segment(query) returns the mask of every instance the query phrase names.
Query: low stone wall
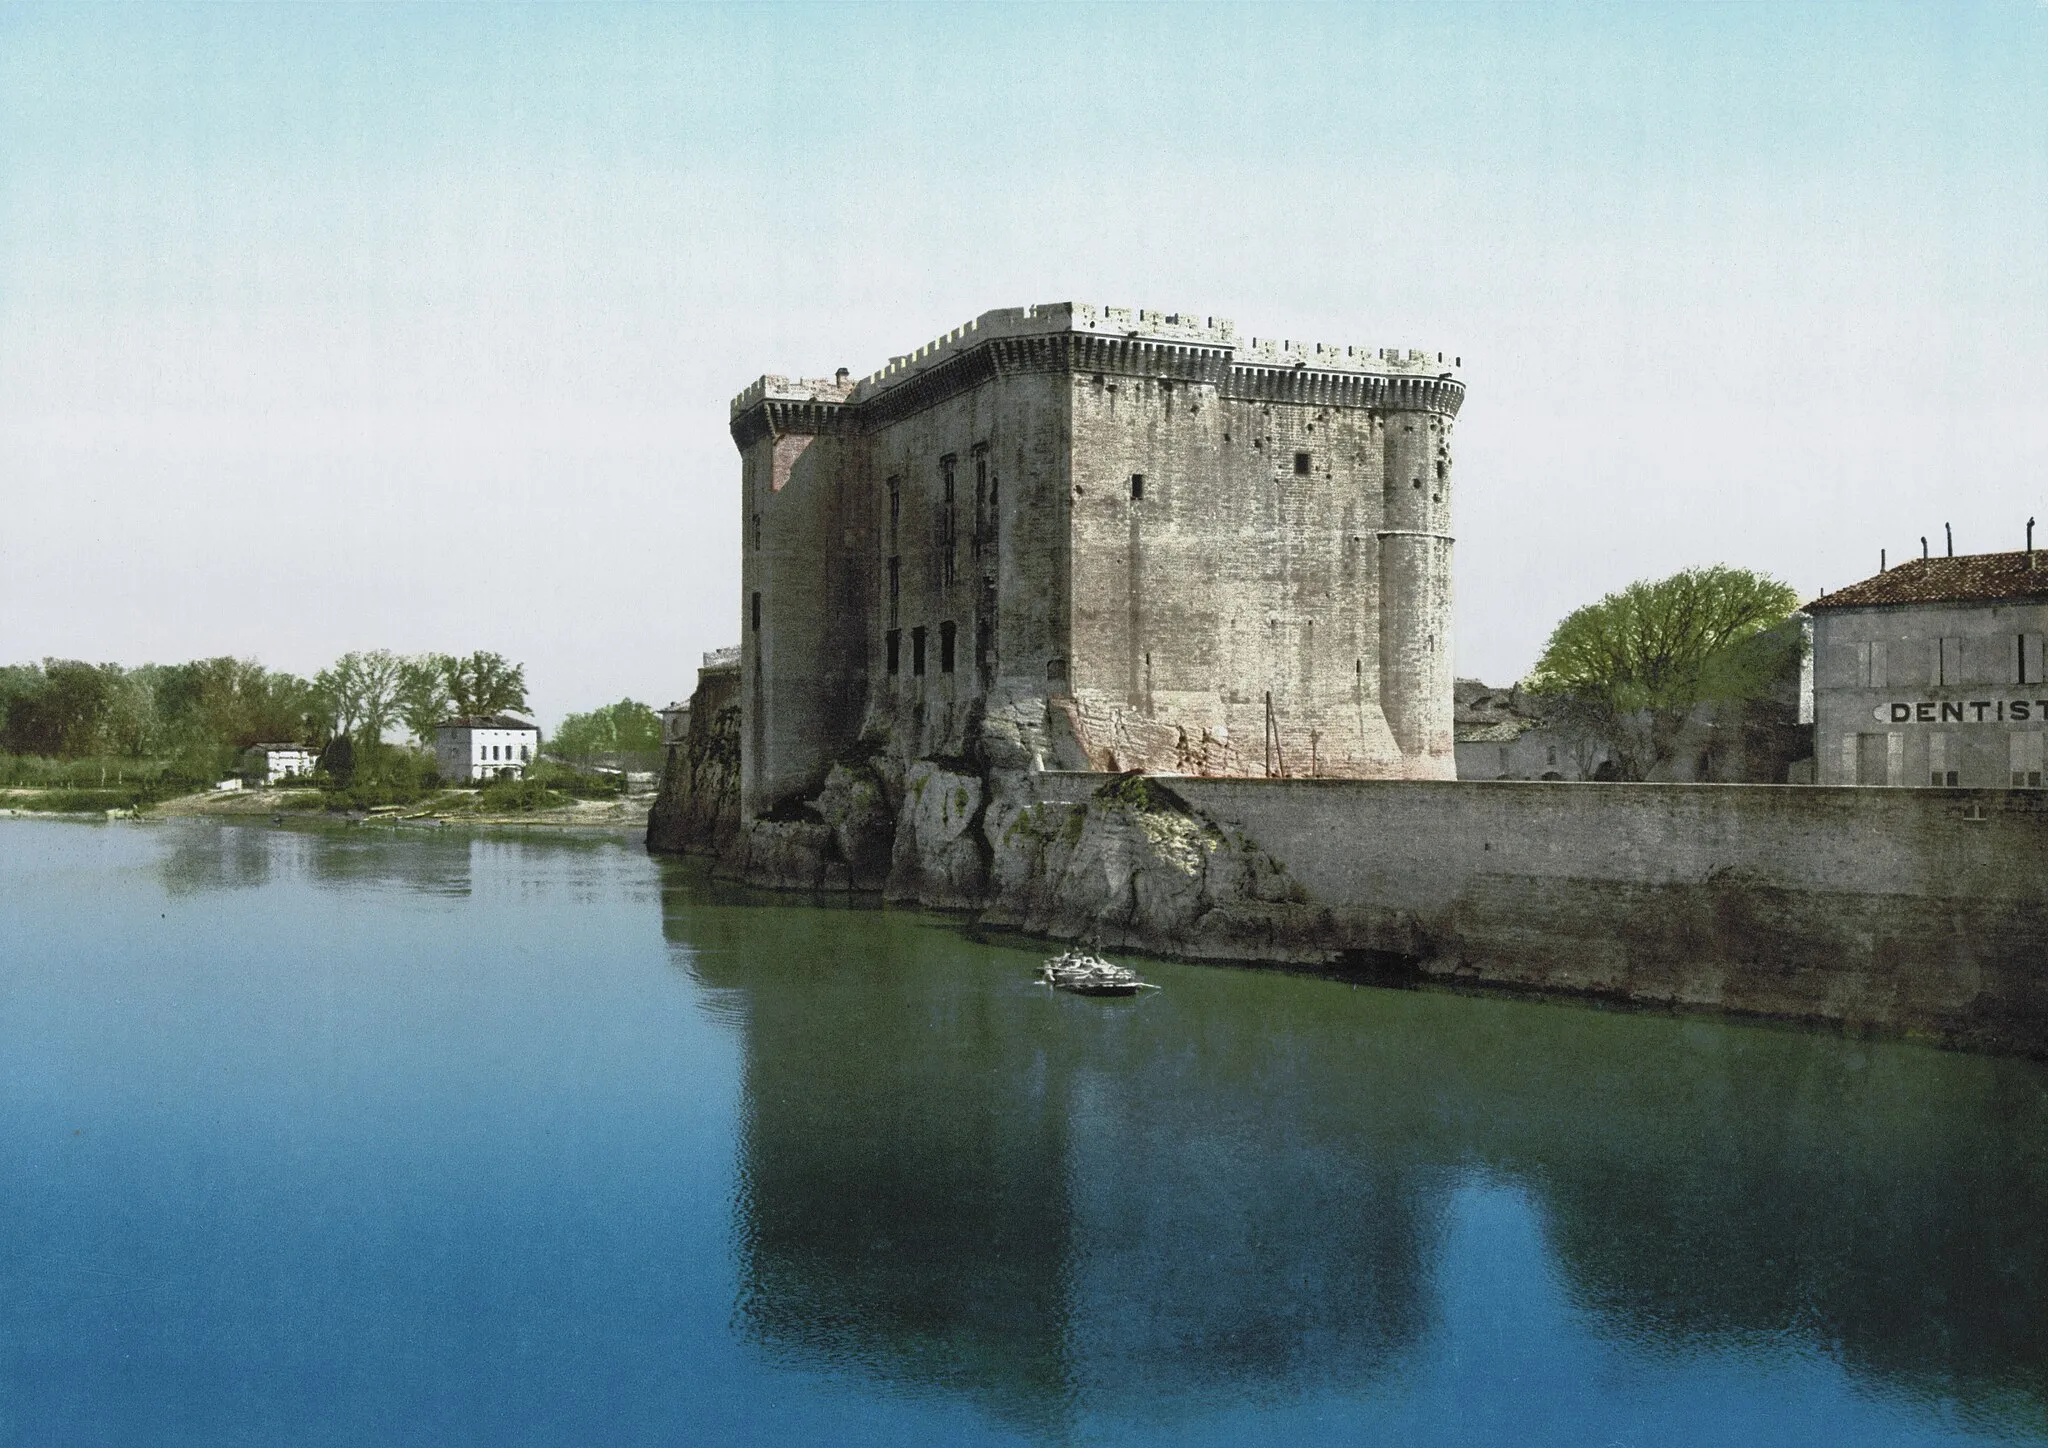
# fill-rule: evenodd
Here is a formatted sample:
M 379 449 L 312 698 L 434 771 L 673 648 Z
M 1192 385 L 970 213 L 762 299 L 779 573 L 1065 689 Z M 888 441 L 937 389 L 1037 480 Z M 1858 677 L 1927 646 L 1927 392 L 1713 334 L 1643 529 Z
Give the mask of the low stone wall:
M 1360 961 L 1411 962 L 1417 974 L 1916 1032 L 2032 1054 L 2048 1054 L 2048 798 L 2037 792 L 1614 784 L 1173 780 L 1179 795 L 1220 826 L 1256 841 L 1325 913 L 1316 943 Z

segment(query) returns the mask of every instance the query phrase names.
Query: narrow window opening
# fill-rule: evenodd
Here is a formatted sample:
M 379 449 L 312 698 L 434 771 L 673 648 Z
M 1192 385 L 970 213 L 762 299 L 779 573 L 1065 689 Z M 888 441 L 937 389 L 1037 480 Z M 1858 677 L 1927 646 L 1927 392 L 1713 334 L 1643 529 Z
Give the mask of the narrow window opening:
M 885 633 L 886 649 L 886 671 L 892 676 L 900 674 L 901 634 L 900 629 L 892 628 Z
M 900 600 L 900 557 L 891 556 L 887 561 L 889 622 L 893 625 L 898 621 Z
M 912 629 L 912 675 L 923 676 L 926 671 L 925 663 L 926 655 L 926 630 L 922 625 Z
M 751 594 L 751 628 L 754 633 L 759 634 L 761 626 L 761 593 L 756 591 Z
M 901 494 L 900 478 L 891 476 L 887 481 L 888 507 L 888 520 L 890 531 L 890 540 L 892 547 L 896 540 L 900 516 Z
M 1307 452 L 1296 452 L 1294 456 L 1294 472 L 1298 475 L 1305 476 L 1310 474 L 1312 463 L 1311 454 Z
M 939 648 L 941 672 L 951 674 L 955 667 L 955 651 L 956 629 L 954 621 L 942 621 L 940 628 Z
M 752 515 L 752 542 L 754 551 L 760 551 L 762 544 L 762 515 L 758 511 Z
M 943 497 L 940 524 L 941 564 L 942 585 L 951 586 L 956 578 L 956 476 L 957 456 L 947 455 L 941 459 Z
M 1130 496 L 1133 501 L 1140 501 L 1144 498 L 1145 476 L 1141 473 L 1133 473 L 1130 479 Z

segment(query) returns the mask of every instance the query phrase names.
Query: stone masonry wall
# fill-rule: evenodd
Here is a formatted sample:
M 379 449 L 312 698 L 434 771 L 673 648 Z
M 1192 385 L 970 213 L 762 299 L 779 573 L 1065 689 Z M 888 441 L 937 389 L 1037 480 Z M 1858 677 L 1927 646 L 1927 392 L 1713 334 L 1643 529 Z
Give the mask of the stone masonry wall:
M 1261 943 L 1235 921 L 1218 931 L 1197 915 L 1176 921 L 1167 949 L 1250 959 L 1371 963 L 1426 976 L 1899 1030 L 2048 1055 L 2048 799 L 2027 791 L 1846 790 L 1760 786 L 1591 785 L 1187 779 L 1164 781 L 1204 828 L 1252 847 L 1291 887 L 1267 891 L 1296 907 Z M 1048 775 L 1041 787 L 1054 811 L 1073 809 L 1074 784 Z M 1164 853 L 1140 867 L 1160 879 L 1188 876 Z
M 885 888 L 891 900 L 974 911 L 984 924 L 1100 946 L 1217 960 L 1338 967 L 1389 980 L 1435 979 L 1825 1022 L 2048 1056 L 2048 801 L 2029 791 L 1845 790 L 1795 787 L 1229 779 L 951 768 L 925 760 L 902 779 L 837 770 L 813 820 L 750 822 L 720 869 L 758 883 L 806 888 Z

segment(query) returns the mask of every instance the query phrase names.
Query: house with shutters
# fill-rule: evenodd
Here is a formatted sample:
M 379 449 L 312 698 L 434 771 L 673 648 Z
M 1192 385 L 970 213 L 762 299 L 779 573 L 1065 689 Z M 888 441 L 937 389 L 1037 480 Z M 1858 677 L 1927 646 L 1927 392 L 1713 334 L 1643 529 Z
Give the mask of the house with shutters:
M 1815 782 L 1825 785 L 2042 788 L 2048 721 L 2048 665 L 2042 646 L 2048 631 L 2048 557 L 2028 551 L 1916 559 L 1816 599 L 1805 607 L 1812 622 L 1811 716 L 1815 727 Z
M 520 777 L 538 755 L 540 738 L 537 726 L 509 715 L 457 717 L 444 722 L 436 728 L 436 767 L 443 780 L 465 781 Z

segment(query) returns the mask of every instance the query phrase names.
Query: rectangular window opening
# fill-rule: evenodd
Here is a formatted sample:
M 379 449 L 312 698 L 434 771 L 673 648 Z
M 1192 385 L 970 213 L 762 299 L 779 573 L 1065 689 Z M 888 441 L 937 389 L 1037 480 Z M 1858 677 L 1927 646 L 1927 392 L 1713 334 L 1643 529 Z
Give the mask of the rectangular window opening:
M 1133 501 L 1143 501 L 1145 486 L 1145 475 L 1141 473 L 1133 473 L 1130 479 L 1130 496 Z
M 1311 453 L 1306 452 L 1295 452 L 1294 457 L 1294 471 L 1296 475 L 1306 476 L 1310 474 L 1312 463 Z
M 756 591 L 751 594 L 751 631 L 758 634 L 761 628 L 761 593 Z
M 1942 637 L 1938 642 L 1937 684 L 1945 686 L 1959 685 L 1966 682 L 1963 671 L 1963 639 L 1956 637 Z
M 900 674 L 900 655 L 901 633 L 900 629 L 892 628 L 885 633 L 886 647 L 886 670 L 889 675 L 894 676 Z
M 956 630 L 954 621 L 942 621 L 940 628 L 939 648 L 941 672 L 951 674 L 955 669 L 955 652 Z
M 912 629 L 912 676 L 923 676 L 926 672 L 926 628 L 921 625 Z
M 940 573 L 942 585 L 950 587 L 956 581 L 956 478 L 957 456 L 949 454 L 941 459 L 943 497 L 940 518 Z

